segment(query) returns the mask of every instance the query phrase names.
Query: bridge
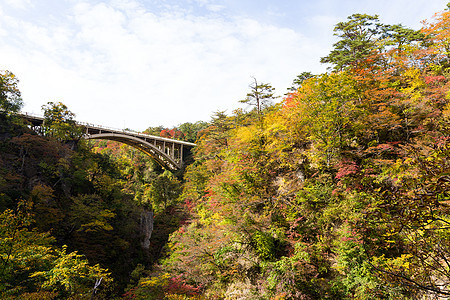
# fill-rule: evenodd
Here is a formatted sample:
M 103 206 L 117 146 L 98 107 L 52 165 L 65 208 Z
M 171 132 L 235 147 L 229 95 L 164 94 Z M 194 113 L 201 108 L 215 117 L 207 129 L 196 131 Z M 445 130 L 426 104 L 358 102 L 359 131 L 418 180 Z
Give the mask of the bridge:
M 115 141 L 127 144 L 141 151 L 155 159 L 158 163 L 164 167 L 174 171 L 182 168 L 186 158 L 190 151 L 197 144 L 167 138 L 139 133 L 126 130 L 115 129 L 83 122 L 77 122 L 75 123 L 83 129 L 83 138 L 89 140 L 101 139 Z M 33 129 L 38 132 L 42 132 L 45 121 L 44 117 L 26 113 L 18 114 L 25 120 L 26 120 Z

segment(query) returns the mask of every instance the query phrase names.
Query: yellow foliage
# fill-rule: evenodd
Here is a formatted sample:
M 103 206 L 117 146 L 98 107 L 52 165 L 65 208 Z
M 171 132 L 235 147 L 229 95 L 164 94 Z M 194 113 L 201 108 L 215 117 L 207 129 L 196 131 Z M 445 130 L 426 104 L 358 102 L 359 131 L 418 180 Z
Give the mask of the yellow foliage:
M 162 273 L 160 275 L 148 278 L 141 279 L 140 284 L 141 285 L 145 287 L 159 287 L 167 285 L 169 280 L 171 276 L 169 273 Z
M 257 131 L 255 127 L 256 126 L 248 126 L 246 127 L 240 127 L 236 129 L 235 133 L 235 137 L 234 141 L 237 141 L 242 144 L 248 144 L 252 142 L 255 138 L 255 132 Z
M 387 269 L 391 271 L 398 272 L 404 270 L 409 270 L 410 268 L 411 262 L 411 258 L 413 258 L 413 254 L 402 254 L 402 255 L 395 257 L 391 258 L 387 258 L 383 255 L 378 257 L 375 257 L 372 259 L 375 266 L 382 266 Z

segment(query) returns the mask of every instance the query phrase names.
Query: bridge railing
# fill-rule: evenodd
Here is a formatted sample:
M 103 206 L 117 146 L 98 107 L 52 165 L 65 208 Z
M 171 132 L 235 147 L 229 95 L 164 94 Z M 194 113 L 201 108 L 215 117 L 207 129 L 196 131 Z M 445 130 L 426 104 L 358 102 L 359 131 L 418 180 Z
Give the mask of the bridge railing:
M 18 112 L 20 113 L 16 113 L 20 115 L 32 117 L 40 119 L 44 119 L 44 116 L 42 115 L 37 114 L 33 113 L 25 112 Z

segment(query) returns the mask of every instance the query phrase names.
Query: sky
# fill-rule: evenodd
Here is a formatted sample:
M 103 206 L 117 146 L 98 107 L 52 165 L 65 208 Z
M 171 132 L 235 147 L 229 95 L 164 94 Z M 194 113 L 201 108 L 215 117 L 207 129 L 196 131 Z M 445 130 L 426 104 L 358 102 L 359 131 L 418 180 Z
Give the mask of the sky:
M 328 55 L 337 39 L 333 35 L 333 26 L 355 13 L 377 14 L 383 24 L 401 24 L 414 29 L 421 29 L 421 20 L 432 20 L 433 14 L 446 8 L 447 0 L 172 0 L 113 0 L 109 1 L 91 0 L 0 0 L 0 70 L 9 70 L 18 77 L 24 105 L 22 111 L 42 115 L 41 106 L 50 101 L 64 103 L 76 116 L 77 120 L 121 129 L 126 128 L 142 131 L 151 126 L 172 127 L 186 122 L 209 121 L 214 112 L 223 111 L 229 114 L 238 107 L 247 108 L 238 102 L 244 98 L 254 77 L 258 82 L 271 84 L 275 89 L 276 94 L 282 96 L 291 85 L 294 78 L 301 73 L 307 71 L 317 74 L 326 72 L 327 66 L 320 63 L 320 58 Z

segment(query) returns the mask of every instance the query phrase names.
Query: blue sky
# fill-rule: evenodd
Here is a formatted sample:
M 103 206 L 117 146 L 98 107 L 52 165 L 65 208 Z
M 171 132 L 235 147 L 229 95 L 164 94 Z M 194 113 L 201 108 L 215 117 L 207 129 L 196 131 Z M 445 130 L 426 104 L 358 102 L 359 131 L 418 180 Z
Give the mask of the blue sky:
M 0 70 L 10 70 L 18 76 L 24 102 L 24 111 L 40 113 L 41 106 L 49 101 L 62 101 L 77 115 L 77 120 L 119 128 L 144 129 L 150 126 L 163 125 L 169 127 L 185 122 L 208 121 L 215 110 L 225 110 L 229 113 L 240 106 L 238 102 L 247 92 L 253 76 L 260 82 L 272 84 L 279 95 L 283 95 L 296 76 L 305 71 L 321 73 L 326 71 L 326 66 L 320 64 L 320 58 L 327 55 L 335 41 L 332 30 L 334 25 L 354 13 L 379 14 L 381 22 L 388 24 L 401 24 L 416 29 L 421 27 L 420 21 L 432 18 L 433 14 L 445 8 L 447 1 L 437 0 L 196 0 L 113 0 L 109 1 L 41 0 L 0 0 Z

